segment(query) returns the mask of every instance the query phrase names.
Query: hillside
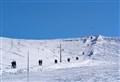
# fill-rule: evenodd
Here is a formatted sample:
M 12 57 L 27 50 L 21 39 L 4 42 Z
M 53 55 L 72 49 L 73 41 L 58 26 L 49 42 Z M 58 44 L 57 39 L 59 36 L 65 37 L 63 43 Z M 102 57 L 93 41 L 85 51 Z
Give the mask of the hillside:
M 54 70 L 64 70 L 69 69 L 67 70 L 74 69 L 72 70 L 79 68 L 87 66 L 93 66 L 91 67 L 102 66 L 117 66 L 118 69 L 116 70 L 120 70 L 119 69 L 120 60 L 119 62 L 120 52 L 120 38 L 118 37 L 107 37 L 99 35 L 100 36 L 91 36 L 80 38 L 59 39 L 49 40 L 32 40 L 18 39 L 14 39 L 1 37 L 1 45 L 0 49 L 1 53 L 0 63 L 1 67 L 0 70 L 2 71 L 1 74 L 5 75 L 11 73 L 17 73 L 17 74 L 26 72 L 27 70 L 28 53 L 29 55 L 29 68 L 30 72 L 44 71 L 44 72 L 49 70 L 53 71 Z M 11 63 L 12 61 L 16 61 L 16 67 L 15 69 L 11 68 Z M 38 60 L 42 60 L 42 66 L 39 66 Z M 60 52 L 61 54 L 61 63 L 60 60 Z M 55 64 L 55 59 L 58 62 L 56 63 Z

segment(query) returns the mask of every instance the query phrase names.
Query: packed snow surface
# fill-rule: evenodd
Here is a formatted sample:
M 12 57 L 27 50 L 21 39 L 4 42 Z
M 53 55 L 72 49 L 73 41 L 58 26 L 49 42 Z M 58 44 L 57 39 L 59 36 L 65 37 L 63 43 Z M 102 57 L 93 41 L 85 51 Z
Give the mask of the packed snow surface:
M 1 73 L 0 74 L 1 79 L 0 77 L 1 82 L 120 82 L 120 66 L 119 68 L 120 62 L 120 38 L 118 37 L 107 37 L 99 35 L 100 36 L 91 36 L 80 38 L 59 39 L 49 40 L 33 40 L 17 39 L 7 38 L 1 37 L 0 44 L 1 42 L 0 50 L 1 54 L 0 55 L 0 69 Z M 12 62 L 15 61 L 16 63 L 16 68 L 12 68 Z M 39 64 L 39 60 L 42 60 L 42 65 L 40 66 Z M 60 53 L 61 55 L 61 63 L 60 60 Z M 28 65 L 29 67 L 29 75 L 28 72 Z M 57 63 L 54 63 L 56 59 Z

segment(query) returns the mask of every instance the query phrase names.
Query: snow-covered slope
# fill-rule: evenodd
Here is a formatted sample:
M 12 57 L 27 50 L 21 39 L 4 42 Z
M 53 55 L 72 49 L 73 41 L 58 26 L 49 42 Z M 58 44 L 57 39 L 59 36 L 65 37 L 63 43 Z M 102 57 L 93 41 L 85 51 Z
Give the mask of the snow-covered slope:
M 16 39 L 6 38 L 0 37 L 1 41 L 0 52 L 1 52 L 0 57 L 0 66 L 1 64 L 0 70 L 2 70 L 1 74 L 2 73 L 9 73 L 13 72 L 26 71 L 27 67 L 27 63 L 28 53 L 29 55 L 29 61 L 30 71 L 34 71 L 45 70 L 63 69 L 70 68 L 74 68 L 84 66 L 97 66 L 115 64 L 119 65 L 120 49 L 120 38 L 118 37 L 107 37 L 99 35 L 100 36 L 90 36 L 82 38 L 76 38 L 64 39 L 46 40 L 32 40 Z M 11 63 L 12 61 L 16 61 L 17 67 L 16 69 L 11 68 Z M 60 45 L 61 43 L 61 48 L 62 62 L 60 62 Z M 39 66 L 38 60 L 42 60 L 43 62 L 42 66 Z M 59 63 L 55 64 L 55 60 L 59 61 L 57 62 Z M 70 62 L 67 61 L 68 58 L 70 58 Z M 75 59 L 78 58 L 78 60 Z

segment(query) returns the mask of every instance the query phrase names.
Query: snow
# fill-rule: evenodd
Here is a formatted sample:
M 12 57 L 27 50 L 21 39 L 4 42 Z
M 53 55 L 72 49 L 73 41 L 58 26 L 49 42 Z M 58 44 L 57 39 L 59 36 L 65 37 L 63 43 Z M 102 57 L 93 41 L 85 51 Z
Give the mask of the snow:
M 0 59 L 0 63 L 1 67 L 0 68 L 1 72 L 0 75 L 1 79 L 0 80 L 3 82 L 29 82 L 27 81 L 31 82 L 119 82 L 120 80 L 120 66 L 119 68 L 120 63 L 119 59 L 120 55 L 120 38 L 118 37 L 108 37 L 100 35 L 98 36 L 91 36 L 80 38 L 59 39 L 51 40 L 34 40 L 16 39 L 1 37 L 1 39 L 0 43 L 2 44 L 0 47 L 1 54 Z M 29 75 L 29 79 L 27 77 L 27 58 L 29 52 L 29 71 L 30 69 Z M 17 65 L 16 69 L 11 68 L 11 63 L 12 61 L 16 61 Z M 62 62 L 60 62 L 60 45 L 61 43 L 62 53 Z M 40 60 L 44 61 L 43 62 L 42 66 L 39 66 L 38 61 Z M 54 63 L 55 59 L 59 62 L 56 64 Z M 70 58 L 70 62 L 67 61 L 68 58 Z M 78 59 L 80 60 L 76 60 L 76 57 L 80 58 Z

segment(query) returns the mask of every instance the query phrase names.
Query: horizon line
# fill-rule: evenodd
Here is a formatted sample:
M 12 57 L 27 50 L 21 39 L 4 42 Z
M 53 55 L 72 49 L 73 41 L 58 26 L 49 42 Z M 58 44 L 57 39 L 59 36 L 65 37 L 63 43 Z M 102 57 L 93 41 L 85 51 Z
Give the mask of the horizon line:
M 120 36 L 110 36 L 98 34 L 99 35 L 95 34 L 97 35 L 89 35 L 76 37 L 67 37 L 55 38 L 22 38 L 10 37 L 4 36 L 0 36 L 0 38 L 7 38 L 14 39 L 18 39 L 31 40 L 54 40 L 59 39 L 57 40 L 62 39 L 73 39 L 77 38 L 75 39 L 79 38 L 83 38 L 91 36 L 98 36 L 109 37 L 120 38 Z

